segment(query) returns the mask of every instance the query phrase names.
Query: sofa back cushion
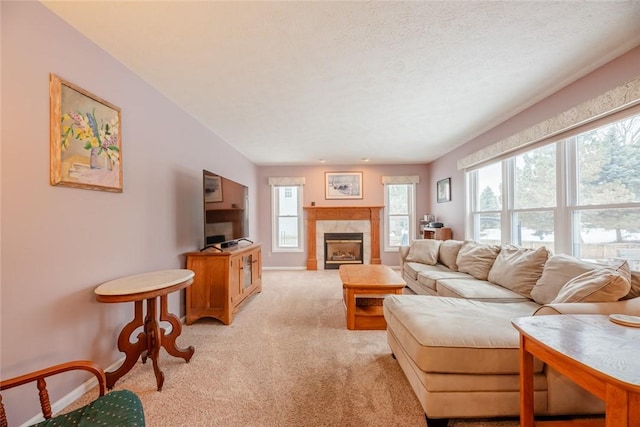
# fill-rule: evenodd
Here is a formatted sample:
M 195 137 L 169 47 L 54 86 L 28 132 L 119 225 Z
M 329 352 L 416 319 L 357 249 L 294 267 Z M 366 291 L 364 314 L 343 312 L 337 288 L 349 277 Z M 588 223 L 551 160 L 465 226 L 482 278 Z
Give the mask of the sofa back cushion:
M 628 294 L 631 287 L 630 280 L 630 273 L 628 264 L 625 260 L 619 267 L 607 267 L 595 269 L 584 273 L 572 279 L 563 286 L 556 297 L 551 303 L 599 302 L 609 302 L 616 301 Z
M 458 271 L 458 266 L 456 261 L 460 249 L 465 242 L 456 240 L 444 240 L 440 245 L 438 257 L 438 261 L 453 271 Z
M 630 280 L 631 288 L 628 294 L 620 300 L 625 300 L 633 298 L 640 296 L 640 272 L 636 271 L 631 271 L 630 277 L 631 276 Z
M 602 265 L 584 261 L 568 255 L 558 254 L 550 257 L 547 261 L 545 265 L 541 276 L 534 287 L 531 291 L 531 296 L 534 301 L 540 304 L 547 304 L 552 302 L 556 297 L 563 286 L 569 281 L 583 273 L 605 267 Z
M 494 245 L 482 244 L 471 241 L 466 241 L 459 250 L 456 262 L 458 266 L 458 271 L 470 274 L 475 278 L 481 280 L 487 280 L 489 272 L 500 250 L 500 246 Z
M 415 262 L 430 265 L 435 265 L 438 260 L 439 249 L 441 242 L 440 240 L 428 239 L 423 239 L 419 240 L 414 240 L 411 244 L 409 251 L 405 260 L 407 262 Z
M 509 289 L 519 294 L 527 297 L 531 297 L 531 292 L 534 287 L 541 276 L 549 255 L 548 249 L 542 247 L 535 249 L 524 248 L 511 245 L 503 245 L 488 275 L 488 281 Z

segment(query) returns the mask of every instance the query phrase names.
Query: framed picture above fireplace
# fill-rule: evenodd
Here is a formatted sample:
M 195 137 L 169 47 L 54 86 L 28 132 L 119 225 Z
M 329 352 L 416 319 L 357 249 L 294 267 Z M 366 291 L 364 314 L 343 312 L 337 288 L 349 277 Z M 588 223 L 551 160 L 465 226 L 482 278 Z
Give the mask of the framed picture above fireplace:
M 325 199 L 363 199 L 363 192 L 362 188 L 363 174 L 360 170 L 355 172 L 325 172 Z

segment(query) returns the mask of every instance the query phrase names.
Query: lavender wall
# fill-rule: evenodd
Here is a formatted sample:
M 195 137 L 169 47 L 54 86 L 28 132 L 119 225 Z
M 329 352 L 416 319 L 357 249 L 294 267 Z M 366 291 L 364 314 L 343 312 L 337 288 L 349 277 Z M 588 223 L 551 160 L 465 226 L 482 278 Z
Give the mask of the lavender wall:
M 447 203 L 436 203 L 436 195 L 432 191 L 429 206 L 432 211 L 449 226 L 453 229 L 455 238 L 462 238 L 465 234 L 465 199 L 464 172 L 457 170 L 457 161 L 462 158 L 482 148 L 486 147 L 567 110 L 583 102 L 598 96 L 640 75 L 640 47 L 635 48 L 531 107 L 453 151 L 438 159 L 429 165 L 429 178 L 435 187 L 435 182 L 443 178 L 452 177 L 452 201 Z
M 258 173 L 258 200 L 260 213 L 272 212 L 271 197 L 268 177 L 305 177 L 305 185 L 303 191 L 303 206 L 309 206 L 313 200 L 317 206 L 384 206 L 384 193 L 381 181 L 382 176 L 407 175 L 420 175 L 420 182 L 417 186 L 417 192 L 416 211 L 419 216 L 426 214 L 429 195 L 428 174 L 428 167 L 424 165 L 343 165 L 337 166 L 324 165 L 320 166 L 272 167 L 260 167 Z M 324 183 L 325 177 L 324 173 L 334 171 L 363 171 L 363 200 L 325 200 Z M 306 268 L 306 252 L 298 253 L 272 253 L 271 230 L 270 215 L 260 215 L 258 224 L 259 230 L 263 230 L 259 235 L 264 244 L 263 251 L 263 266 L 268 267 L 295 267 Z M 399 265 L 397 251 L 385 252 L 381 241 L 381 260 L 384 265 Z M 381 219 L 381 237 L 383 224 Z
M 133 304 L 100 304 L 95 301 L 93 289 L 102 282 L 126 275 L 152 270 L 184 267 L 183 253 L 197 249 L 202 245 L 202 169 L 207 169 L 249 186 L 251 206 L 256 206 L 257 168 L 239 153 L 37 2 L 1 2 L 2 65 L 1 168 L 1 376 L 5 378 L 73 359 L 91 359 L 106 368 L 124 355 L 116 350 L 116 336 L 133 315 Z M 49 186 L 49 73 L 53 73 L 120 107 L 122 111 L 124 190 L 122 194 Z M 34 415 L 38 407 L 36 390 L 2 392 L 10 424 L 17 425 Z M 53 399 L 59 399 L 86 378 L 72 376 L 69 380 L 52 383 Z M 183 295 L 176 293 L 169 297 L 170 312 L 183 315 Z M 252 210 L 251 224 L 255 227 L 257 210 Z

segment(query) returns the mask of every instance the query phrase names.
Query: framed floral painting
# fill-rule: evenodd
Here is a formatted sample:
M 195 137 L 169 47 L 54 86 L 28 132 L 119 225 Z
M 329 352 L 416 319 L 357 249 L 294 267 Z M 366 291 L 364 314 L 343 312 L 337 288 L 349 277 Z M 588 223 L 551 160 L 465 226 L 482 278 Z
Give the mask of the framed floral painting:
M 70 83 L 51 73 L 50 81 L 50 185 L 72 187 L 114 192 L 122 192 L 122 176 L 121 113 L 119 108 L 71 83 Z

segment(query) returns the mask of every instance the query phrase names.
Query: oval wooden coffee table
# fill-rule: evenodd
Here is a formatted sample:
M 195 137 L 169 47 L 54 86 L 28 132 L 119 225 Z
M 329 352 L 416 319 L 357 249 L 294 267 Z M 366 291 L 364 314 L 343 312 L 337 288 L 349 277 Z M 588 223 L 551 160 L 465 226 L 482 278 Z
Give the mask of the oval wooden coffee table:
M 343 285 L 343 297 L 346 310 L 346 316 L 347 330 L 385 330 L 387 325 L 383 314 L 382 305 L 384 297 L 391 294 L 402 294 L 406 284 L 399 274 L 389 267 L 384 265 L 360 264 L 340 265 L 339 272 Z

